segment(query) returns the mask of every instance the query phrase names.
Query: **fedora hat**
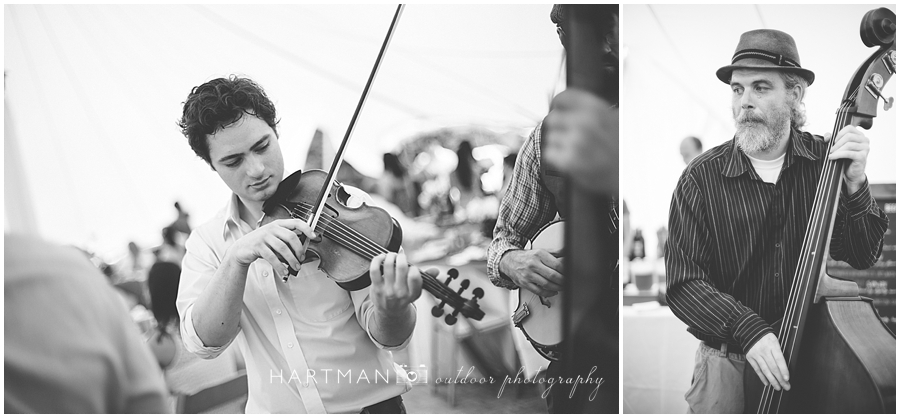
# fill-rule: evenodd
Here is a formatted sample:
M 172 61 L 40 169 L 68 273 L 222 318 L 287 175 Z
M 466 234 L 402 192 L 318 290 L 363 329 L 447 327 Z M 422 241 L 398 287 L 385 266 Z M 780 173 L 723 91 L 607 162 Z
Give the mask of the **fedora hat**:
M 810 86 L 816 77 L 813 72 L 801 67 L 798 51 L 794 40 L 790 35 L 782 31 L 766 29 L 760 29 L 743 33 L 733 56 L 731 65 L 722 67 L 716 71 L 716 75 L 722 82 L 729 84 L 732 71 L 736 69 L 774 69 L 796 73 L 808 81 Z

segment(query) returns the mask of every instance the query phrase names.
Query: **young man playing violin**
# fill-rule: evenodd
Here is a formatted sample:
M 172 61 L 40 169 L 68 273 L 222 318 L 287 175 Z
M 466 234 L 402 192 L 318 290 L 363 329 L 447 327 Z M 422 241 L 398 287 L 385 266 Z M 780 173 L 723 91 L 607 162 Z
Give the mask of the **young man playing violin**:
M 871 267 L 880 255 L 888 220 L 870 195 L 865 170 L 870 141 L 853 125 L 840 130 L 831 153 L 826 155 L 828 142 L 800 130 L 806 121 L 802 105 L 806 89 L 814 80 L 813 72 L 800 66 L 799 55 L 792 36 L 776 30 L 754 30 L 742 35 L 731 64 L 718 70 L 717 77 L 732 88 L 732 110 L 737 131 L 733 139 L 694 158 L 680 177 L 672 198 L 666 254 L 667 300 L 674 314 L 688 325 L 688 331 L 700 340 L 692 386 L 685 396 L 691 413 L 741 413 L 744 409 L 743 371 L 748 364 L 763 383 L 777 390 L 791 390 L 789 371 L 778 340 L 771 325 L 783 317 L 824 160 L 849 159 L 843 174 L 844 184 L 832 236 L 830 255 L 859 269 Z
M 318 261 L 303 263 L 309 241 L 317 236 L 303 220 L 285 219 L 258 226 L 264 202 L 274 194 L 284 175 L 275 108 L 260 86 L 248 79 L 233 76 L 213 80 L 194 88 L 185 100 L 180 125 L 194 152 L 216 172 L 233 193 L 226 205 L 217 215 L 192 232 L 187 241 L 177 305 L 181 321 L 181 331 L 186 349 L 204 358 L 214 358 L 235 340 L 245 356 L 249 389 L 246 413 L 406 413 L 400 395 L 412 388 L 403 369 L 393 363 L 390 351 L 404 348 L 408 344 L 417 319 L 413 303 L 421 294 L 422 280 L 417 267 L 409 267 L 403 254 L 390 253 L 373 258 L 370 268 L 371 287 L 347 292 L 317 269 Z M 369 196 L 349 186 L 349 206 L 359 206 Z M 299 273 L 288 278 L 288 266 Z

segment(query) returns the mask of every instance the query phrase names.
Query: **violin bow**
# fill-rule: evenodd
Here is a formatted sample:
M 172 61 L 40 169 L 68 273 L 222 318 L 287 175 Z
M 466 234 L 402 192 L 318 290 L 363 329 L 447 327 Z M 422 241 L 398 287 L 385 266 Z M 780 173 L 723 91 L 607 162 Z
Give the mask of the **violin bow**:
M 400 3 L 396 10 L 389 28 L 363 91 L 349 125 L 333 161 L 327 176 L 323 187 L 320 192 L 315 205 L 315 209 L 312 215 L 309 219 L 309 225 L 314 231 L 324 208 L 327 196 L 336 177 L 341 163 L 342 163 L 346 146 L 352 134 L 359 116 L 365 104 L 375 77 L 381 65 L 384 55 L 392 37 L 405 5 Z

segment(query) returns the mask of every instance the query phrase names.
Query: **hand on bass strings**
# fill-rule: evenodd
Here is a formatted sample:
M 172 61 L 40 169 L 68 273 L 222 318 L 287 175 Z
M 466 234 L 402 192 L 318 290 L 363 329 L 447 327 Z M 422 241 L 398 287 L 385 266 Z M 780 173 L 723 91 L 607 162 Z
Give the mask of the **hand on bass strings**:
M 227 256 L 233 257 L 240 266 L 248 266 L 258 259 L 263 258 L 271 264 L 275 273 L 281 277 L 288 277 L 288 265 L 298 272 L 304 259 L 309 240 L 302 242 L 299 235 L 304 235 L 314 240 L 317 236 L 304 221 L 297 219 L 283 219 L 274 221 L 258 228 L 239 239 L 228 249 Z
M 747 361 L 753 368 L 764 385 L 771 385 L 776 390 L 790 390 L 789 373 L 778 339 L 773 333 L 768 333 L 753 345 L 746 354 Z
M 515 250 L 505 253 L 500 260 L 500 272 L 511 279 L 516 285 L 540 296 L 545 297 L 554 296 L 563 289 L 563 278 L 562 274 L 563 266 L 563 258 L 558 258 L 542 248 L 533 250 Z
M 418 267 L 408 265 L 406 255 L 401 253 L 387 253 L 374 257 L 370 265 L 370 276 L 372 283 L 370 290 L 370 296 L 377 310 L 389 314 L 402 314 L 406 312 L 405 308 L 420 297 L 422 289 L 422 278 Z
M 837 139 L 828 157 L 831 160 L 848 159 L 849 161 L 843 174 L 848 193 L 852 195 L 857 191 L 865 184 L 866 178 L 865 170 L 868 155 L 870 150 L 869 143 L 869 139 L 856 127 L 852 125 L 847 125 L 837 133 Z M 830 132 L 825 134 L 824 140 L 830 141 L 832 136 Z

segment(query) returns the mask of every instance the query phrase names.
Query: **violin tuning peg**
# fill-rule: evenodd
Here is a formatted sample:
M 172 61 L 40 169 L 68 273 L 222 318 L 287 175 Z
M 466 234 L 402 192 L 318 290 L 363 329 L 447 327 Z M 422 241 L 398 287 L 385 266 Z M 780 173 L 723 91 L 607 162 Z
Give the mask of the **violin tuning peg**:
M 432 315 L 436 318 L 437 318 L 441 317 L 444 313 L 443 309 L 439 306 L 434 306 L 431 311 Z
M 453 279 L 455 279 L 459 277 L 459 272 L 457 269 L 453 268 L 452 268 L 448 270 L 447 275 L 451 277 Z
M 447 314 L 445 318 L 445 323 L 448 325 L 453 325 L 457 322 L 457 318 L 451 314 Z
M 484 294 L 484 293 L 483 289 L 479 288 L 475 288 L 472 293 L 473 293 L 473 297 L 474 299 L 478 299 L 483 298 Z
M 470 282 L 468 279 L 464 279 L 461 283 L 460 285 L 460 289 L 463 290 L 468 288 L 470 284 Z

